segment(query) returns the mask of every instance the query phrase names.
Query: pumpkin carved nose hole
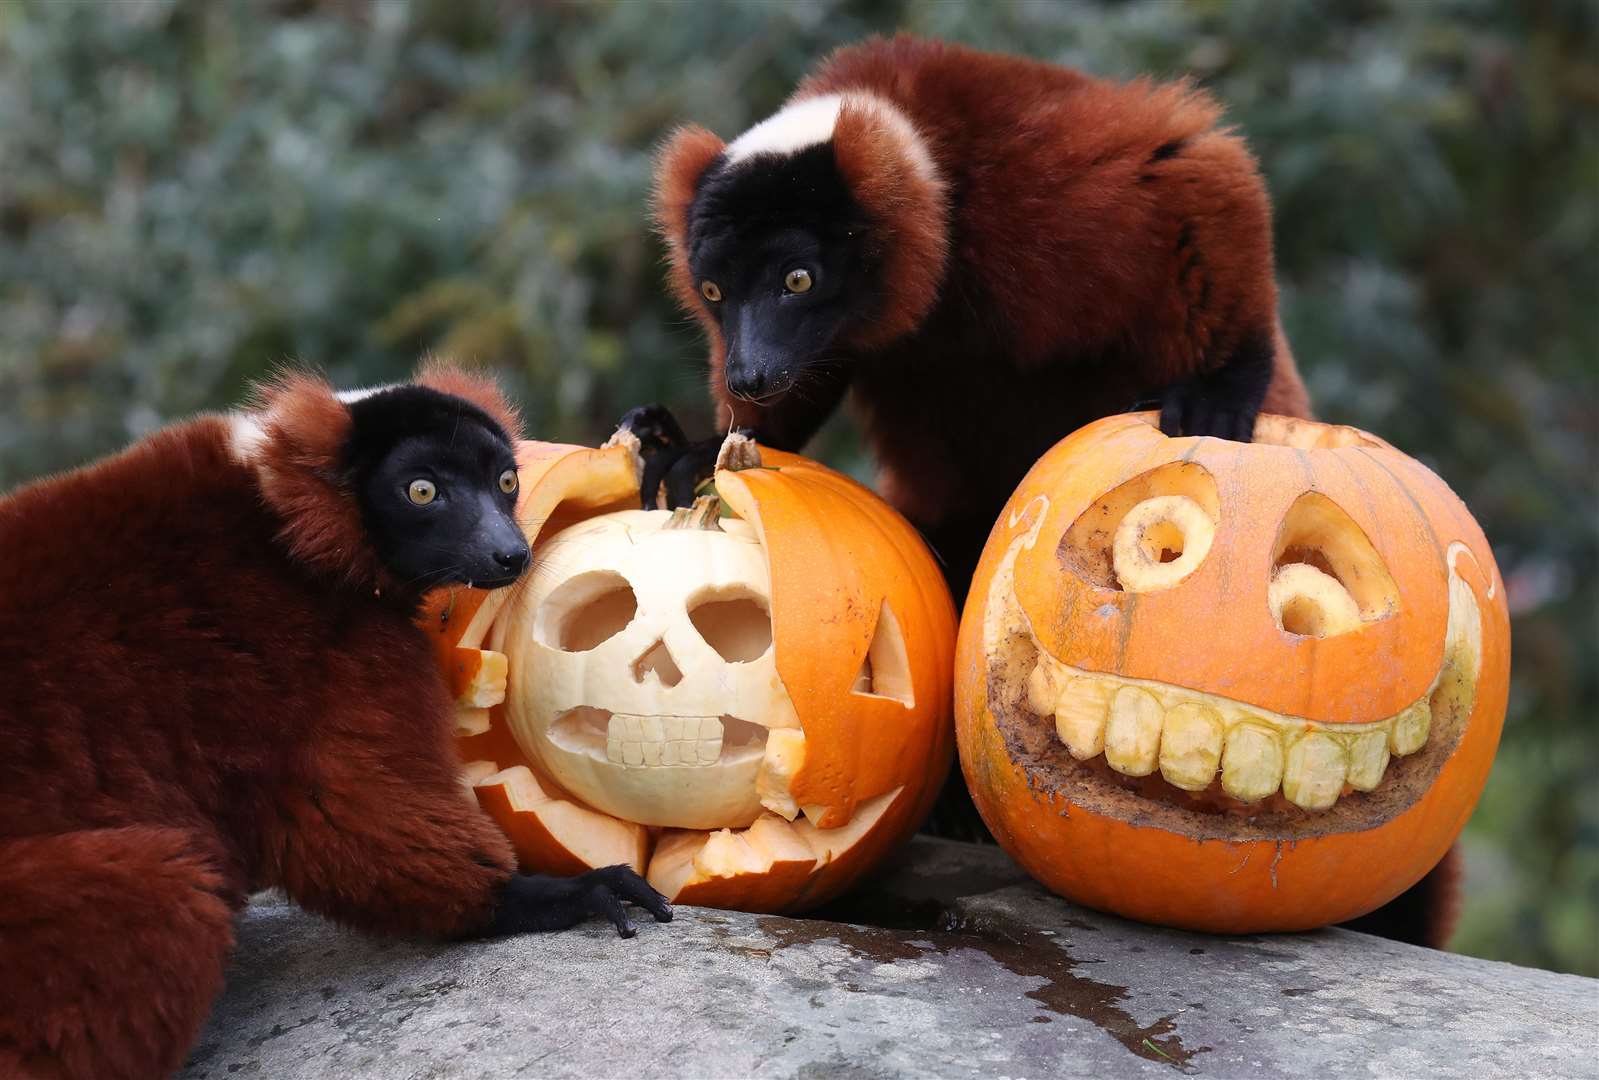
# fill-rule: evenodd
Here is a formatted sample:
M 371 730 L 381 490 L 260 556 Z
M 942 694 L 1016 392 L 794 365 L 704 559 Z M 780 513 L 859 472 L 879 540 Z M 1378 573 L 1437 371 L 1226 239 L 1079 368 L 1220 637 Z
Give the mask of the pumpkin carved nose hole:
M 628 581 L 619 574 L 611 572 L 592 572 L 578 575 L 558 586 L 540 606 L 535 616 L 534 637 L 544 645 L 568 652 L 587 652 L 615 636 L 631 623 L 637 611 L 636 597 Z
M 853 693 L 896 700 L 907 708 L 914 708 L 913 684 L 905 641 L 897 618 L 885 598 L 881 606 L 878 619 L 868 650 L 851 688 Z
M 642 683 L 652 674 L 658 679 L 662 686 L 669 688 L 677 685 L 683 680 L 683 675 L 663 640 L 657 640 L 648 650 L 637 658 L 632 665 L 632 675 L 635 682 Z
M 689 614 L 690 620 L 703 639 L 724 660 L 730 663 L 748 662 L 757 659 L 769 649 L 773 641 L 771 620 L 764 604 L 755 596 L 712 593 L 691 603 Z

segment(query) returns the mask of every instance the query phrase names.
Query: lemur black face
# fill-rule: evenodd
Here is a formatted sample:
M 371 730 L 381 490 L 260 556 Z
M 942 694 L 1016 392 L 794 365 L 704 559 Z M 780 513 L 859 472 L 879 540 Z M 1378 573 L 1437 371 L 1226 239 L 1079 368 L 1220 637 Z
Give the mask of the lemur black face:
M 868 318 L 875 303 L 870 281 L 867 223 L 835 166 L 831 142 L 787 154 L 764 154 L 733 163 L 719 161 L 706 171 L 690 210 L 688 232 L 689 264 L 703 303 L 719 324 L 726 351 L 726 380 L 736 396 L 759 401 L 779 397 L 821 366 L 844 362 L 838 339 L 853 321 Z
M 468 582 L 487 589 L 514 582 L 529 562 L 529 547 L 515 519 L 518 483 L 511 440 L 493 419 L 466 401 L 421 386 L 400 386 L 361 397 L 348 403 L 353 422 L 344 464 L 362 510 L 364 525 L 384 566 L 405 587 L 419 591 L 439 585 Z

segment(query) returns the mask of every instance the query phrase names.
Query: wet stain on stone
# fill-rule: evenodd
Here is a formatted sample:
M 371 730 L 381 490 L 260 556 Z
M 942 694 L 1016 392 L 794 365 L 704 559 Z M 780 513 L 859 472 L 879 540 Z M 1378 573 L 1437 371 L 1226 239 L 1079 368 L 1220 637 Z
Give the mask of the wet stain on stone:
M 705 919 L 701 920 L 711 924 L 714 936 L 718 939 L 725 951 L 756 960 L 770 960 L 771 949 L 742 943 L 734 941 L 734 934 L 729 928 L 726 920 L 717 920 Z
M 1191 1061 L 1211 1047 L 1187 1047 L 1175 1031 L 1175 1016 L 1164 1016 L 1147 1025 L 1140 1024 L 1121 1004 L 1130 995 L 1127 988 L 1086 976 L 1077 970 L 1090 962 L 1073 958 L 1060 942 L 1029 927 L 987 918 L 979 921 L 947 920 L 958 925 L 933 930 L 913 928 L 914 938 L 884 933 L 880 928 L 769 917 L 760 920 L 760 927 L 777 942 L 774 951 L 832 939 L 863 958 L 882 964 L 926 956 L 929 943 L 939 955 L 967 949 L 983 953 L 1013 974 L 1044 980 L 1042 985 L 1024 993 L 1054 1014 L 1086 1020 L 1113 1037 L 1133 1055 L 1187 1072 L 1195 1071 Z

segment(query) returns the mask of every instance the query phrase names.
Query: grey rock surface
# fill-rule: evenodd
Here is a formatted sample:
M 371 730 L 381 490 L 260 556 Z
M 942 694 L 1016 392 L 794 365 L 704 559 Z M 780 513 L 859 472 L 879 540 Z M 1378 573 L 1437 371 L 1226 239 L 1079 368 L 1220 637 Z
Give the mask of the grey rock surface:
M 1042 1078 L 1194 1075 L 1212 1077 L 1595 1077 L 1599 981 L 1428 951 L 1337 929 L 1298 935 L 1221 938 L 1156 929 L 1077 908 L 1035 887 L 996 849 L 918 839 L 896 866 L 850 900 L 804 920 L 681 907 L 668 926 L 644 922 L 632 941 L 596 922 L 566 933 L 451 946 L 373 941 L 343 931 L 277 901 L 258 902 L 243 919 L 228 986 L 183 1076 L 268 1078 L 737 1077 L 861 1080 L 914 1076 Z

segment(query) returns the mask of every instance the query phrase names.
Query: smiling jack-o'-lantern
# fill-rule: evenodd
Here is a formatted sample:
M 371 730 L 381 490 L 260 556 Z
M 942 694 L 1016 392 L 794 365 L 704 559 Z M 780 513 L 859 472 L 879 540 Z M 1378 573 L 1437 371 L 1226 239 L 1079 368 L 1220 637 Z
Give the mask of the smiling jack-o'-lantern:
M 1252 444 L 1163 436 L 1147 414 L 1099 420 L 1058 444 L 1024 477 L 991 534 L 963 616 L 957 666 L 957 735 L 963 768 L 975 801 L 997 840 L 1044 884 L 1081 903 L 1152 922 L 1224 933 L 1300 929 L 1358 917 L 1393 898 L 1435 866 L 1458 834 L 1481 793 L 1499 737 L 1508 690 L 1509 632 L 1502 583 L 1483 535 L 1460 502 L 1434 474 L 1382 441 L 1354 429 L 1262 416 Z
M 678 512 L 624 509 L 638 492 L 637 445 L 626 440 L 599 450 L 528 443 L 520 447 L 521 519 L 533 540 L 534 562 L 524 583 L 492 594 L 460 588 L 436 595 L 423 613 L 458 692 L 465 773 L 480 803 L 506 831 L 526 868 L 564 874 L 621 862 L 633 866 L 673 901 L 766 911 L 796 911 L 832 897 L 908 836 L 929 809 L 952 756 L 950 705 L 955 617 L 940 571 L 911 527 L 862 486 L 803 458 L 765 449 L 733 436 L 715 473 L 715 493 Z

